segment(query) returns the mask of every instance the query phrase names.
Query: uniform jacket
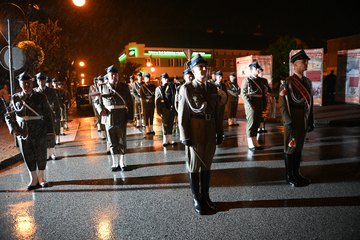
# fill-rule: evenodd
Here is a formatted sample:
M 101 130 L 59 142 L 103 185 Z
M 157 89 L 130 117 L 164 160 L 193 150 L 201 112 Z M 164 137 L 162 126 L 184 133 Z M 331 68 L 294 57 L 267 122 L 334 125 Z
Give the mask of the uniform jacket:
M 288 125 L 293 122 L 296 122 L 295 125 L 302 125 L 301 129 L 307 130 L 310 125 L 311 127 L 314 123 L 313 114 L 313 106 L 312 85 L 311 80 L 305 77 L 304 76 L 301 80 L 295 73 L 286 80 L 285 84 L 281 85 L 280 90 L 280 107 L 282 114 L 284 124 Z M 298 88 L 294 85 L 294 81 L 296 81 L 306 88 L 305 94 L 308 98 L 306 101 Z M 297 117 L 296 117 L 300 112 L 302 116 L 300 119 Z
M 228 101 L 231 102 L 236 102 L 237 104 L 239 97 L 240 93 L 240 89 L 236 82 L 232 83 L 231 81 L 228 81 L 226 84 L 226 90 L 228 97 Z
M 176 89 L 174 84 L 170 83 L 166 83 L 165 85 L 157 87 L 155 93 L 155 101 L 156 109 L 157 113 L 161 116 L 164 109 L 165 108 L 168 110 L 175 111 L 175 101 Z
M 28 139 L 40 138 L 42 137 L 46 138 L 47 133 L 54 133 L 53 121 L 52 116 L 52 111 L 46 96 L 44 94 L 33 91 L 32 93 L 28 94 L 21 92 L 17 93 L 12 96 L 10 107 L 11 113 L 6 115 L 5 119 L 9 130 L 12 135 L 14 129 L 17 128 L 22 132 L 22 136 Z M 30 119 L 38 117 L 40 116 L 40 119 Z
M 217 88 L 214 83 L 206 80 L 205 89 L 202 89 L 199 81 L 193 80 L 191 83 L 187 83 L 180 89 L 179 96 L 178 119 L 179 123 L 180 141 L 189 140 L 194 142 L 197 140 L 200 142 L 208 141 L 214 138 L 214 144 L 216 136 L 222 136 L 224 132 L 223 127 L 222 117 L 219 113 L 219 97 Z M 201 121 L 196 129 L 193 128 L 194 124 L 193 120 L 197 121 Z
M 45 89 L 40 88 L 40 86 L 33 89 L 37 92 L 39 92 L 45 94 L 47 98 L 51 108 L 53 112 L 54 117 L 53 115 L 54 120 L 60 119 L 61 117 L 60 96 L 59 98 L 58 93 L 56 89 L 45 87 Z
M 108 125 L 116 125 L 122 121 L 128 121 L 133 120 L 134 115 L 134 111 L 133 102 L 128 85 L 124 83 L 119 82 L 113 86 L 109 83 L 108 84 L 100 85 L 99 88 L 100 95 L 95 97 L 94 102 L 95 107 L 99 114 L 103 111 L 107 111 L 108 115 L 106 123 Z
M 132 89 L 131 93 L 134 98 L 136 102 L 141 102 L 140 90 L 141 84 L 137 81 L 133 81 L 135 82 L 131 83 L 131 89 Z
M 261 78 L 248 77 L 242 81 L 241 92 L 241 96 L 243 99 L 245 104 L 252 106 L 253 108 L 256 106 L 253 106 L 253 98 L 261 99 L 262 101 L 263 91 L 261 80 Z
M 141 100 L 143 104 L 146 103 L 155 103 L 155 93 L 156 87 L 155 85 L 150 83 L 149 84 L 145 84 L 145 83 L 140 86 L 140 94 Z

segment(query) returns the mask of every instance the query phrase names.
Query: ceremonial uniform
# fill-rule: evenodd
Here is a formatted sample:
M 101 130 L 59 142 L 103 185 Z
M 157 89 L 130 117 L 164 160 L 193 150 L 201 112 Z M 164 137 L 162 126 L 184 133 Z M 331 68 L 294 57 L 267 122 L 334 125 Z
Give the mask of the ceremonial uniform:
M 99 77 L 94 78 L 94 84 L 90 86 L 89 91 L 89 101 L 92 106 L 94 113 L 95 119 L 95 123 L 97 128 L 98 136 L 102 139 L 106 139 L 105 125 L 101 123 L 101 117 L 95 106 L 94 99 L 95 101 L 95 97 L 100 95 L 99 88 L 99 82 L 103 83 L 104 79 L 102 76 L 97 76 Z
M 240 89 L 237 83 L 236 77 L 236 73 L 231 73 L 230 75 L 230 79 L 231 80 L 226 83 L 227 96 L 228 96 L 227 102 L 228 116 L 228 122 L 229 126 L 236 126 L 240 125 L 237 122 L 236 117 L 240 92 Z
M 48 159 L 49 157 L 54 160 L 56 159 L 55 146 L 58 143 L 60 143 L 60 126 L 61 114 L 60 103 L 57 91 L 56 90 L 45 85 L 47 81 L 47 83 L 51 82 L 51 79 L 43 73 L 41 72 L 35 75 L 37 80 L 38 86 L 39 87 L 34 88 L 34 91 L 39 92 L 45 94 L 52 110 L 53 116 L 53 121 L 54 131 L 49 132 L 48 135 Z
M 181 89 L 179 95 L 179 101 L 178 112 L 180 139 L 182 143 L 190 148 L 190 157 L 187 163 L 189 174 L 189 179 L 192 192 L 195 211 L 200 214 L 205 214 L 212 213 L 217 209 L 211 201 L 209 197 L 210 171 L 216 148 L 216 144 L 220 144 L 223 140 L 223 126 L 221 117 L 218 111 L 219 98 L 217 89 L 215 85 L 209 81 L 206 81 L 207 63 L 199 54 L 191 60 L 190 66 L 196 78 L 190 83 L 186 83 Z
M 157 87 L 155 93 L 155 103 L 157 114 L 161 116 L 162 122 L 163 144 L 163 146 L 171 145 L 176 144 L 172 139 L 172 135 L 173 131 L 175 114 L 175 98 L 176 90 L 174 85 L 168 81 L 169 77 L 167 73 L 163 73 L 161 76 L 162 82 L 162 86 Z
M 136 127 L 138 127 L 138 128 L 142 126 L 142 115 L 143 113 L 141 104 L 140 87 L 142 83 L 142 73 L 140 72 L 138 73 L 137 74 L 137 81 L 133 81 L 131 89 L 132 89 L 132 95 L 134 99 L 134 114 L 136 121 Z
M 44 94 L 33 91 L 32 86 L 32 77 L 25 73 L 22 73 L 18 78 L 21 87 L 23 91 L 16 93 L 12 96 L 10 107 L 11 111 L 7 113 L 5 119 L 9 129 L 10 133 L 16 135 L 19 148 L 28 169 L 31 181 L 28 187 L 29 191 L 39 187 L 47 187 L 48 185 L 45 180 L 44 175 L 44 171 L 46 167 L 47 159 L 46 153 L 47 145 L 47 134 L 54 132 L 52 115 L 52 111 L 49 105 L 47 98 Z
M 220 101 L 219 102 L 218 107 L 219 105 L 219 110 L 218 110 L 222 120 L 224 119 L 225 109 L 228 97 L 227 92 L 226 85 L 223 81 L 222 83 L 223 75 L 223 74 L 220 70 L 215 73 L 216 79 L 214 83 L 218 90 L 219 98 Z
M 263 107 L 261 119 L 258 130 L 258 133 L 263 133 L 268 131 L 265 128 L 265 118 L 267 118 L 271 110 L 272 96 L 272 90 L 270 87 L 267 79 L 259 76 L 259 82 L 262 89 L 262 95 Z M 262 75 L 263 70 L 261 67 L 260 72 Z M 262 122 L 262 126 L 261 128 L 261 124 Z
M 116 67 L 112 66 L 107 68 L 109 82 L 106 84 L 98 86 L 100 95 L 95 97 L 94 103 L 97 110 L 102 117 L 102 123 L 105 124 L 107 140 L 109 146 L 113 161 L 112 171 L 123 170 L 127 170 L 125 162 L 125 156 L 127 149 L 126 134 L 127 122 L 133 120 L 133 101 L 127 84 L 125 83 L 118 82 L 118 71 Z
M 303 76 L 303 72 L 307 70 L 307 66 L 309 58 L 303 50 L 292 56 L 291 61 L 294 65 L 295 74 L 286 79 L 286 81 L 280 86 L 280 107 L 284 124 L 284 152 L 286 172 L 287 182 L 291 185 L 296 187 L 309 185 L 310 181 L 302 176 L 299 171 L 302 151 L 305 141 L 306 133 L 314 129 L 313 110 L 313 106 L 312 85 L 310 79 Z
M 262 150 L 263 148 L 258 142 L 256 137 L 258 128 L 262 119 L 263 105 L 263 90 L 261 80 L 258 76 L 258 70 L 262 67 L 256 62 L 250 64 L 249 67 L 251 71 L 251 75 L 243 80 L 241 88 L 241 95 L 243 99 L 247 123 L 246 129 L 246 133 L 248 142 L 248 146 L 249 150 L 253 151 L 258 150 Z
M 143 113 L 145 128 L 145 132 L 147 135 L 151 134 L 155 134 L 154 130 L 153 129 L 153 123 L 155 104 L 155 92 L 156 86 L 148 81 L 150 81 L 150 74 L 148 73 L 144 75 L 144 82 L 145 83 L 140 86 L 140 94 L 142 105 Z

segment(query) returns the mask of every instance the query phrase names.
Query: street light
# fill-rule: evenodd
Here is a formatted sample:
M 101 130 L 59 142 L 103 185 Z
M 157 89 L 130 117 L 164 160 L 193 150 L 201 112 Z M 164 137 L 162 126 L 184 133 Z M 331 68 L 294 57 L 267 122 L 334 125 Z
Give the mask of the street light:
M 73 0 L 73 4 L 78 7 L 81 7 L 85 5 L 85 0 Z

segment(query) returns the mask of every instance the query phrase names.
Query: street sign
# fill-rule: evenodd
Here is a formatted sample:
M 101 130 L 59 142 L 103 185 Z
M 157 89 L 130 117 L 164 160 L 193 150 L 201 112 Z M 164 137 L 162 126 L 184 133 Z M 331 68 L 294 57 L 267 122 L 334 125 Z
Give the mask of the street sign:
M 19 70 L 24 67 L 26 59 L 25 55 L 22 49 L 21 49 L 17 47 L 12 47 L 13 66 L 12 66 L 15 71 L 18 70 Z M 9 70 L 9 47 L 7 46 L 0 51 L 0 62 L 3 67 L 8 70 Z

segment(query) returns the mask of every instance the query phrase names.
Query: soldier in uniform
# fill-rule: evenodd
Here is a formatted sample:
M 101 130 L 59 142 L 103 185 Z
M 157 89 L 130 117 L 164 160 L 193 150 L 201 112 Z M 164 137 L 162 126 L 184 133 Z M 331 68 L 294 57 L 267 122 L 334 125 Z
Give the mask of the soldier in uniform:
M 65 119 L 66 105 L 67 99 L 65 90 L 60 88 L 59 86 L 61 82 L 55 78 L 52 79 L 52 84 L 53 88 L 57 91 L 57 94 L 60 106 L 60 135 L 65 135 L 64 129 L 65 123 Z
M 262 80 L 258 77 L 259 69 L 262 67 L 255 61 L 249 65 L 250 71 L 250 76 L 243 80 L 241 90 L 241 95 L 244 101 L 244 105 L 247 123 L 246 130 L 247 139 L 248 145 L 248 149 L 253 152 L 256 150 L 261 150 L 264 148 L 257 142 L 257 131 L 260 124 L 262 118 L 263 104 L 263 89 L 261 83 Z
M 95 97 L 94 103 L 97 110 L 102 117 L 103 123 L 105 124 L 107 140 L 109 146 L 112 159 L 112 171 L 117 171 L 119 170 L 124 171 L 128 170 L 125 159 L 125 155 L 127 150 L 126 134 L 127 124 L 128 121 L 133 121 L 133 103 L 129 88 L 127 84 L 119 81 L 118 76 L 118 69 L 112 65 L 106 69 L 108 81 L 106 84 L 100 85 L 99 89 L 100 95 Z
M 195 78 L 191 83 L 186 83 L 179 93 L 179 112 L 178 110 L 180 139 L 182 143 L 190 148 L 190 157 L 187 162 L 187 166 L 189 173 L 189 180 L 192 192 L 194 207 L 195 211 L 201 215 L 215 213 L 217 208 L 210 199 L 209 194 L 210 177 L 211 167 L 217 144 L 221 144 L 224 138 L 224 134 L 222 120 L 218 110 L 219 98 L 217 88 L 211 81 L 207 80 L 208 63 L 198 53 L 191 61 L 190 66 Z
M 92 106 L 94 113 L 95 119 L 95 123 L 96 125 L 99 138 L 104 139 L 102 140 L 106 139 L 105 126 L 105 125 L 101 123 L 101 117 L 96 108 L 94 103 L 95 97 L 100 95 L 99 88 L 101 84 L 102 84 L 104 80 L 103 76 L 99 76 L 92 79 L 94 80 L 94 84 L 90 86 L 89 91 L 89 101 Z
M 144 118 L 145 129 L 145 133 L 146 135 L 150 135 L 155 134 L 153 127 L 154 112 L 155 106 L 155 91 L 156 87 L 154 84 L 150 83 L 150 75 L 151 74 L 147 73 L 145 74 L 144 75 L 144 82 L 145 83 L 140 86 L 140 93 Z
M 306 133 L 314 130 L 312 85 L 311 80 L 305 77 L 304 73 L 307 69 L 309 57 L 308 57 L 303 49 L 291 57 L 291 62 L 294 68 L 294 74 L 288 78 L 286 80 L 281 86 L 279 95 L 280 107 L 284 124 L 284 153 L 286 172 L 286 180 L 291 186 L 296 187 L 306 186 L 310 184 L 310 180 L 304 177 L 300 173 L 300 164 L 302 151 L 304 144 Z
M 136 123 L 136 127 L 139 128 L 142 126 L 142 115 L 143 113 L 141 104 L 140 87 L 142 83 L 142 73 L 140 72 L 138 72 L 136 76 L 136 78 L 132 85 L 132 96 L 133 96 L 135 100 L 134 103 L 134 111 Z
M 38 92 L 45 94 L 52 110 L 53 116 L 53 121 L 54 131 L 50 131 L 48 134 L 48 160 L 50 157 L 53 161 L 54 160 L 56 159 L 56 155 L 55 148 L 56 143 L 60 143 L 59 137 L 60 131 L 60 124 L 61 114 L 59 98 L 56 90 L 47 86 L 50 84 L 46 84 L 52 81 L 51 80 L 51 79 L 42 72 L 39 72 L 39 73 L 35 75 L 37 80 L 38 87 L 34 88 L 35 91 Z
M 172 136 L 174 124 L 175 112 L 175 99 L 176 89 L 174 85 L 169 81 L 169 77 L 167 73 L 163 73 L 161 76 L 162 85 L 157 87 L 155 93 L 155 103 L 157 114 L 161 116 L 162 122 L 163 146 L 165 147 L 169 145 L 174 145 L 177 143 L 172 140 Z
M 228 115 L 228 122 L 229 126 L 236 126 L 240 125 L 237 122 L 236 117 L 240 92 L 242 90 L 238 87 L 236 75 L 233 71 L 229 76 L 229 80 L 226 84 L 227 95 L 228 97 L 227 101 Z
M 64 86 L 63 82 L 60 82 L 56 85 L 58 85 L 58 89 L 63 90 L 65 95 L 64 100 L 64 109 L 63 116 L 64 120 L 63 124 L 64 130 L 68 130 L 68 112 L 70 105 L 71 99 L 69 93 L 64 87 Z
M 222 81 L 223 77 L 223 74 L 221 70 L 215 72 L 216 80 L 214 83 L 216 86 L 217 87 L 220 99 L 221 100 L 219 106 L 219 111 L 220 117 L 221 115 L 223 120 L 225 112 L 225 108 L 227 101 L 227 95 L 226 84 Z
M 263 95 L 262 97 L 263 101 L 263 110 L 260 124 L 258 129 L 258 133 L 266 133 L 267 131 L 265 128 L 265 120 L 268 116 L 270 111 L 271 106 L 270 105 L 272 101 L 272 91 L 271 87 L 270 87 L 267 79 L 265 78 L 263 78 L 263 68 L 261 68 L 260 67 L 258 76 L 260 79 L 261 86 L 263 90 L 262 89 Z
M 19 84 L 22 90 L 21 92 L 15 93 L 12 97 L 10 107 L 11 110 L 7 113 L 5 119 L 11 134 L 14 134 L 17 138 L 18 145 L 28 170 L 30 178 L 30 182 L 26 189 L 33 190 L 39 187 L 48 187 L 48 184 L 45 179 L 44 174 L 47 162 L 46 154 L 47 142 L 47 134 L 53 131 L 52 111 L 46 96 L 44 94 L 33 91 L 33 80 L 31 76 L 24 72 L 18 76 Z

